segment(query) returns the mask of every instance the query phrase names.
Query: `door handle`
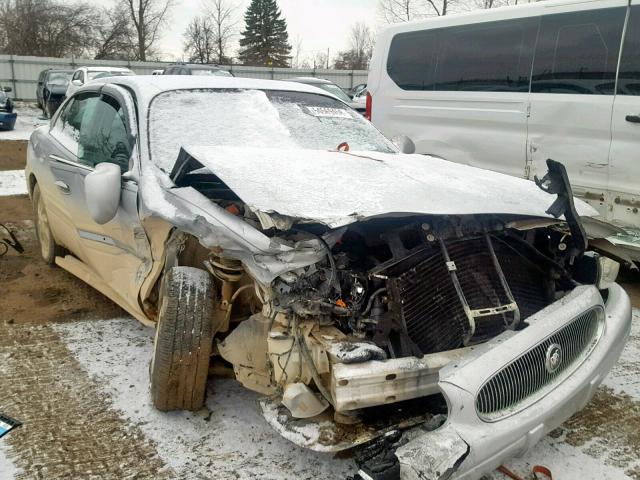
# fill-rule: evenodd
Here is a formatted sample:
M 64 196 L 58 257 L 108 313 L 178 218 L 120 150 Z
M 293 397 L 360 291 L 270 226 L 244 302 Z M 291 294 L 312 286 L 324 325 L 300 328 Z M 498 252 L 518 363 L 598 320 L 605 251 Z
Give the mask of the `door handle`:
M 625 118 L 626 121 L 632 123 L 640 123 L 640 115 L 627 115 Z
M 70 194 L 71 192 L 70 187 L 65 183 L 61 181 L 55 181 L 55 184 L 62 193 L 66 194 Z

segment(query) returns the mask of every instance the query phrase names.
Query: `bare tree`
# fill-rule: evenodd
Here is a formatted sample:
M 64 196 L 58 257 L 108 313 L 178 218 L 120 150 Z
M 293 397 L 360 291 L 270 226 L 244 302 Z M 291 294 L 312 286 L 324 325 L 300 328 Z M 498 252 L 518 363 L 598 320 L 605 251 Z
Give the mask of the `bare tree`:
M 6 53 L 20 55 L 34 55 L 59 57 L 72 54 L 79 55 L 88 53 L 94 43 L 92 35 L 94 30 L 100 23 L 99 11 L 94 7 L 85 3 L 69 3 L 53 0 L 0 0 L 0 53 Z
M 209 16 L 195 17 L 189 24 L 184 34 L 185 40 L 185 49 L 190 62 L 205 63 L 212 63 L 216 53 L 216 40 L 213 23 Z
M 166 23 L 169 11 L 173 5 L 174 0 L 120 0 L 127 9 L 136 32 L 137 56 L 138 60 L 145 61 L 152 50 L 162 30 Z
M 297 34 L 293 40 L 292 59 L 292 68 L 301 68 L 303 43 L 302 37 Z
M 367 69 L 373 48 L 374 40 L 374 36 L 369 26 L 363 22 L 357 22 L 351 26 L 349 38 L 349 50 L 339 52 L 338 56 L 334 63 L 336 69 Z
M 404 22 L 422 19 L 433 16 L 440 16 L 445 15 L 451 12 L 451 7 L 460 2 L 462 0 L 379 0 L 378 8 L 381 19 L 387 23 L 395 23 Z M 481 1 L 493 1 L 491 0 L 478 0 Z
M 95 49 L 95 59 L 108 59 L 129 60 L 137 58 L 137 49 L 135 43 L 135 35 L 131 20 L 126 9 L 121 5 L 117 5 L 113 8 L 103 10 L 102 15 L 102 21 L 96 30 Z
M 230 63 L 230 57 L 228 54 L 229 43 L 232 38 L 237 32 L 238 21 L 237 14 L 237 5 L 227 0 L 208 0 L 206 7 L 209 13 L 213 29 L 214 41 L 216 48 L 217 63 L 222 64 Z

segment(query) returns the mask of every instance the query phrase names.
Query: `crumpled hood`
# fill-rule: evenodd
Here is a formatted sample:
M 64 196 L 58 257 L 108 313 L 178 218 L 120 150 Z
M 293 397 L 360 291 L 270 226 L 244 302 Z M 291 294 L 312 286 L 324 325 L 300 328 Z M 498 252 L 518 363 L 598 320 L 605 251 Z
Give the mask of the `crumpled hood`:
M 456 215 L 477 214 L 501 214 L 551 218 L 545 211 L 556 198 L 540 190 L 533 182 L 490 171 L 446 161 L 432 156 L 362 152 L 345 153 L 319 150 L 246 148 L 211 146 L 185 146 L 185 150 L 217 176 L 230 188 L 254 211 L 273 213 L 325 224 L 333 229 L 365 218 L 394 214 Z M 583 201 L 575 200 L 576 208 L 580 216 L 594 216 L 598 213 Z

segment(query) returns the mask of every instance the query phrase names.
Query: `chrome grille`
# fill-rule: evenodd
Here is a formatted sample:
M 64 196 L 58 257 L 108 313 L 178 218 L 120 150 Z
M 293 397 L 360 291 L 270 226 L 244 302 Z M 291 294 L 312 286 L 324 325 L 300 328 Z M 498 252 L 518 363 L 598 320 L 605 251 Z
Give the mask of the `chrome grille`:
M 597 342 L 600 334 L 600 327 L 603 312 L 601 307 L 594 307 L 557 331 L 540 343 L 501 369 L 482 386 L 476 398 L 476 409 L 482 419 L 492 421 L 517 412 L 519 408 L 531 403 L 544 396 L 549 389 L 569 375 L 589 354 Z M 560 361 L 557 365 L 551 358 L 558 351 L 556 346 L 560 348 Z

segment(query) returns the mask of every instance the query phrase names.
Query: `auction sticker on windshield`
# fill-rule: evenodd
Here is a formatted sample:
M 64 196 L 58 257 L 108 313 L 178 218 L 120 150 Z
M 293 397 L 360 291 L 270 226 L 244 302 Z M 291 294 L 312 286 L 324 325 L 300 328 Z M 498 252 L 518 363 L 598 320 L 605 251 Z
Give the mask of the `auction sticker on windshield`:
M 305 107 L 309 114 L 318 117 L 346 118 L 352 118 L 352 114 L 346 109 L 315 106 L 305 106 Z

